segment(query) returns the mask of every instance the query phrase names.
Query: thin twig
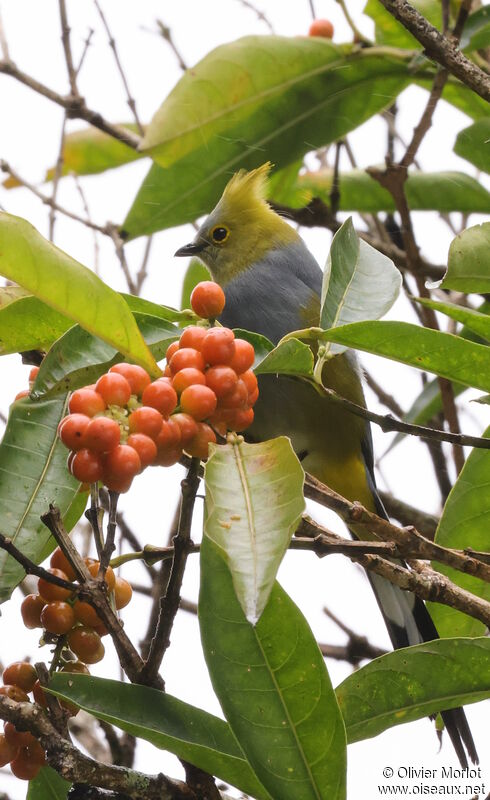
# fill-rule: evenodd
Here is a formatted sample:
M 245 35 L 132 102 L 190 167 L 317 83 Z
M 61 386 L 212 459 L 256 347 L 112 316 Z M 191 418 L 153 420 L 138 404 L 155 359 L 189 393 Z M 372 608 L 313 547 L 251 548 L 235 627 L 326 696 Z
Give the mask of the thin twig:
M 0 533 L 0 548 L 4 550 L 22 566 L 26 573 L 34 575 L 56 585 L 69 590 L 75 592 L 80 588 L 77 584 L 63 579 L 51 573 L 42 567 L 38 566 L 22 553 L 13 543 L 11 539 Z
M 92 222 L 90 211 L 86 197 L 79 178 L 74 172 L 72 176 L 78 193 L 81 199 L 82 204 L 88 223 Z M 100 272 L 100 266 L 99 261 L 100 251 L 97 230 L 92 228 L 93 243 L 94 251 L 94 271 L 97 276 Z
M 137 287 L 131 275 L 124 251 L 124 242 L 120 235 L 118 226 L 110 223 L 108 223 L 105 228 L 105 232 L 112 238 L 115 248 L 116 254 L 119 260 L 122 271 L 125 277 L 129 292 L 134 295 L 137 294 Z
M 109 491 L 109 514 L 108 519 L 106 541 L 100 556 L 99 578 L 103 579 L 109 563 L 111 556 L 115 549 L 115 536 L 117 524 L 116 520 L 117 512 L 117 505 L 119 497 L 118 493 L 113 491 Z
M 272 24 L 264 12 L 248 0 L 238 0 L 242 6 L 251 10 L 255 13 L 258 19 L 263 22 L 268 28 L 271 34 L 275 34 L 274 28 Z M 310 1 L 310 8 L 312 8 L 312 4 Z
M 106 18 L 98 1 L 99 0 L 93 0 L 107 34 L 109 42 L 109 45 L 113 52 L 115 62 L 126 92 L 127 100 L 128 105 L 132 113 L 139 131 L 142 136 L 144 135 L 144 129 L 137 112 L 136 102 L 130 91 L 128 82 L 118 53 L 116 41 L 108 25 Z
M 61 129 L 59 149 L 53 176 L 51 200 L 49 215 L 49 240 L 54 241 L 54 231 L 56 216 L 56 210 L 55 206 L 60 179 L 62 175 L 64 159 L 64 152 L 65 132 L 67 117 L 65 111 L 63 118 Z
M 77 73 L 74 65 L 70 39 L 70 28 L 68 22 L 65 0 L 59 0 L 59 8 L 61 24 L 62 37 L 62 41 L 71 93 L 74 99 L 80 97 L 77 84 Z
M 168 44 L 176 57 L 179 66 L 181 70 L 185 72 L 188 68 L 186 63 L 182 56 L 173 39 L 170 28 L 164 24 L 161 20 L 157 19 L 156 22 L 160 34 Z
M 70 119 L 82 119 L 132 148 L 137 150 L 141 141 L 141 137 L 128 129 L 111 123 L 104 118 L 100 112 L 88 108 L 83 98 L 75 98 L 62 95 L 46 86 L 18 68 L 11 60 L 4 59 L 0 61 L 0 72 L 9 76 L 22 83 L 41 95 L 67 110 Z
M 317 19 L 316 18 L 316 13 L 313 0 L 308 0 L 311 15 L 313 20 Z
M 92 38 L 94 34 L 94 29 L 89 28 L 86 39 L 85 39 L 83 48 L 76 71 L 76 76 L 78 77 L 85 60 L 87 54 L 91 44 Z
M 367 45 L 372 45 L 373 43 L 370 39 L 363 35 L 356 25 L 348 10 L 345 0 L 336 0 L 338 4 L 341 8 L 347 23 L 351 29 L 354 39 L 355 43 L 363 43 Z
M 378 493 L 385 508 L 389 516 L 394 518 L 406 526 L 413 526 L 427 538 L 433 540 L 439 520 L 437 517 L 411 505 L 393 496 L 391 493 L 378 490 Z
M 142 261 L 140 267 L 136 276 L 136 280 L 135 293 L 139 296 L 144 283 L 148 275 L 147 269 L 153 238 L 154 237 L 151 235 L 147 237 Z
M 403 418 L 404 412 L 394 397 L 384 390 L 371 374 L 364 370 L 364 376 L 367 384 L 377 397 L 378 401 L 384 405 L 399 418 Z
M 160 601 L 160 613 L 143 674 L 143 681 L 152 680 L 158 672 L 161 662 L 170 643 L 170 635 L 174 621 L 180 602 L 180 592 L 189 550 L 192 518 L 195 499 L 199 483 L 198 471 L 200 463 L 199 459 L 193 458 L 187 475 L 182 482 L 182 500 L 178 531 L 173 539 L 174 555 L 167 591 Z
M 10 56 L 9 51 L 8 44 L 3 23 L 0 9 L 0 49 L 3 57 L 6 61 L 10 61 Z
M 451 73 L 484 99 L 490 102 L 490 77 L 465 56 L 449 37 L 445 36 L 429 23 L 427 19 L 405 0 L 380 0 L 381 4 L 425 47 L 425 55 L 444 67 Z
M 400 163 L 400 167 L 408 169 L 414 161 L 416 154 L 423 139 L 431 126 L 435 108 L 442 95 L 443 90 L 448 78 L 448 72 L 444 69 L 439 69 L 434 80 L 426 106 L 418 124 L 414 130 L 412 138 Z

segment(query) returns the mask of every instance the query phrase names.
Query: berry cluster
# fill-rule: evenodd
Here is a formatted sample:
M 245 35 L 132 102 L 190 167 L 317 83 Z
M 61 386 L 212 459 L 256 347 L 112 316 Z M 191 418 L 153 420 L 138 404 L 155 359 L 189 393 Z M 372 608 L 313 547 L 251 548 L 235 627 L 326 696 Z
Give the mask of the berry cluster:
M 85 664 L 95 664 L 103 658 L 105 650 L 101 637 L 107 634 L 107 630 L 91 605 L 74 597 L 68 589 L 40 578 L 38 582 L 38 594 L 31 594 L 25 597 L 21 606 L 21 612 L 24 624 L 29 629 L 42 628 L 49 634 L 56 636 L 66 635 L 66 642 L 72 652 Z M 130 602 L 132 595 L 131 585 L 124 579 L 116 575 L 109 565 L 105 574 L 105 581 L 109 592 L 113 592 L 116 610 L 120 610 Z M 49 573 L 68 581 L 74 581 L 76 577 L 74 571 L 61 550 L 57 548 L 51 556 Z M 99 562 L 88 557 L 85 562 L 92 577 L 96 577 L 99 570 Z
M 30 391 L 31 391 L 36 378 L 39 371 L 39 366 L 35 366 L 31 368 L 28 379 L 29 383 L 29 389 L 23 390 L 17 393 L 14 399 L 14 402 L 25 397 L 29 396 Z
M 11 772 L 18 778 L 26 780 L 33 779 L 45 762 L 45 751 L 37 740 L 30 732 L 17 730 L 12 722 L 4 722 L 4 733 L 0 735 L 0 768 L 10 763 Z M 18 702 L 30 702 L 29 693 L 33 692 L 36 700 L 36 690 L 39 685 L 36 672 L 33 666 L 26 662 L 14 662 L 5 668 L 3 675 L 4 686 L 0 687 L 0 693 Z
M 209 443 L 216 442 L 216 432 L 224 436 L 227 430 L 243 431 L 252 423 L 254 416 L 253 408 L 258 396 L 257 380 L 251 368 L 255 357 L 253 345 L 242 339 L 236 339 L 232 330 L 221 327 L 203 327 L 197 325 L 186 328 L 178 341 L 171 344 L 167 350 L 164 376 L 152 382 L 148 374 L 141 366 L 125 363 L 116 364 L 93 385 L 76 390 L 69 399 L 69 414 L 59 424 L 59 437 L 71 451 L 68 460 L 68 468 L 75 477 L 83 483 L 103 482 L 109 489 L 120 493 L 128 491 L 134 477 L 150 465 L 170 466 L 178 462 L 183 453 L 203 459 L 207 458 Z M 201 282 L 193 291 L 191 302 L 195 313 L 212 318 L 223 311 L 224 297 L 222 289 L 214 282 Z

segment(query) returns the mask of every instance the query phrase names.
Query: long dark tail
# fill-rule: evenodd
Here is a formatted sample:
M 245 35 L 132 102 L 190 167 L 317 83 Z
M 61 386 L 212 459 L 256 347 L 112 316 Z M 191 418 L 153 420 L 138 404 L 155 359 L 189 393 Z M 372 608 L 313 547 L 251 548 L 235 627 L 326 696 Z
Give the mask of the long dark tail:
M 393 647 L 397 649 L 439 638 L 437 630 L 424 602 L 412 593 L 405 591 L 390 583 L 385 578 L 369 571 L 368 576 L 385 622 Z M 445 726 L 462 767 L 468 767 L 467 754 L 473 763 L 478 763 L 479 759 L 463 707 L 441 712 Z M 388 520 L 388 516 L 374 486 L 372 488 L 377 513 Z

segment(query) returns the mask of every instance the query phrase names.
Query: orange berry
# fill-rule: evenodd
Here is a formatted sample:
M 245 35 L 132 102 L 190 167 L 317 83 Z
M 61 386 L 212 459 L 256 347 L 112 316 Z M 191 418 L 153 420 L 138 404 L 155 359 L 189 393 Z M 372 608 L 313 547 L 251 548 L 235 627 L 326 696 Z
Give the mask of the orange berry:
M 108 417 L 101 416 L 91 419 L 85 430 L 83 436 L 83 446 L 92 451 L 98 453 L 105 453 L 115 448 L 120 443 L 120 429 L 119 425 L 115 420 Z
M 237 374 L 240 374 L 252 367 L 255 359 L 255 353 L 253 345 L 247 341 L 242 339 L 235 339 L 235 353 L 229 365 L 235 370 Z
M 77 413 L 92 417 L 104 411 L 107 406 L 102 397 L 94 388 L 88 387 L 84 387 L 73 392 L 69 401 L 69 409 L 70 413 Z
M 174 375 L 172 383 L 173 387 L 179 396 L 186 388 L 192 385 L 205 385 L 206 380 L 203 372 L 192 367 L 188 367 L 179 371 Z
M 207 386 L 196 384 L 188 387 L 183 391 L 180 400 L 180 405 L 183 413 L 189 414 L 198 421 L 202 421 L 212 415 L 216 409 L 217 401 L 216 394 Z
M 29 698 L 27 694 L 24 690 L 17 686 L 13 685 L 5 685 L 0 687 L 0 694 L 8 697 L 13 700 L 17 702 L 29 702 Z
M 103 463 L 100 455 L 84 447 L 73 455 L 75 456 L 69 462 L 69 468 L 74 477 L 82 483 L 94 483 L 102 479 L 103 471 Z
M 248 408 L 246 409 L 239 409 L 235 411 L 233 417 L 230 421 L 229 426 L 231 429 L 237 432 L 243 431 L 251 425 L 254 419 L 254 412 L 252 408 Z
M 19 748 L 12 745 L 8 742 L 4 734 L 0 734 L 0 768 L 5 766 L 16 757 Z
M 96 663 L 102 659 L 105 653 L 105 649 L 98 634 L 91 627 L 81 626 L 73 629 L 69 634 L 68 639 L 69 647 L 81 661 L 87 664 L 91 664 Z
M 193 311 L 199 316 L 203 318 L 213 318 L 219 316 L 223 311 L 225 304 L 225 295 L 221 287 L 216 283 L 212 281 L 203 281 L 196 285 L 191 294 L 190 300 Z
M 27 747 L 21 747 L 16 756 L 10 763 L 10 768 L 14 776 L 23 780 L 30 780 L 34 779 L 45 762 L 45 753 L 39 742 L 33 738 L 33 740 Z
M 126 378 L 116 372 L 110 372 L 101 376 L 97 382 L 95 388 L 97 393 L 99 393 L 107 405 L 125 406 L 129 400 L 131 395 L 131 386 Z
M 29 396 L 29 390 L 23 390 L 19 392 L 15 395 L 14 402 L 23 398 Z
M 109 372 L 112 373 L 114 372 L 123 376 L 129 382 L 132 393 L 140 396 L 146 387 L 151 381 L 150 376 L 146 370 L 140 366 L 123 362 L 115 365 L 110 368 Z
M 38 679 L 33 688 L 33 692 L 34 700 L 37 704 L 43 707 L 47 707 L 47 702 L 46 695 Z
M 195 419 L 187 413 L 178 413 L 172 415 L 172 420 L 177 423 L 180 429 L 181 439 L 181 444 L 184 445 L 197 433 L 197 424 Z
M 208 444 L 216 442 L 216 435 L 210 426 L 202 422 L 197 422 L 197 431 L 195 435 L 185 446 L 186 451 L 189 455 L 205 460 L 208 456 Z
M 178 399 L 175 391 L 169 382 L 165 379 L 158 379 L 146 387 L 143 393 L 142 398 L 143 405 L 151 407 L 160 412 L 164 417 L 169 417 L 177 405 Z
M 201 352 L 193 348 L 181 348 L 175 352 L 169 362 L 170 369 L 174 375 L 181 370 L 187 368 L 194 368 L 203 372 L 205 368 L 205 362 Z
M 127 441 L 128 446 L 132 447 L 139 454 L 141 465 L 142 470 L 153 463 L 157 456 L 157 446 L 155 440 L 143 433 L 131 433 Z
M 248 398 L 248 392 L 246 384 L 242 379 L 238 379 L 236 386 L 232 392 L 220 398 L 219 405 L 219 409 L 235 409 L 242 408 L 247 404 Z
M 190 348 L 200 350 L 204 338 L 208 329 L 200 326 L 190 326 L 185 329 L 180 338 L 179 345 L 182 348 Z M 167 360 L 168 358 L 168 350 L 167 352 Z
M 171 359 L 175 352 L 179 349 L 180 345 L 179 341 L 175 341 L 170 344 L 167 349 L 165 356 L 166 356 L 167 364 L 169 363 Z
M 201 352 L 206 363 L 212 365 L 229 365 L 235 353 L 235 344 L 233 331 L 227 328 L 211 328 L 207 333 L 203 340 L 201 348 Z
M 253 393 L 258 387 L 258 383 L 257 378 L 254 372 L 250 369 L 241 374 L 239 377 L 245 384 L 249 395 Z
M 248 402 L 249 406 L 253 406 L 256 402 L 259 396 L 259 391 L 258 386 L 253 392 L 249 394 L 248 398 Z
M 46 604 L 44 599 L 38 594 L 30 594 L 25 597 L 21 605 L 21 614 L 25 627 L 29 629 L 34 629 L 42 626 L 40 619 L 41 611 Z
M 19 687 L 28 693 L 32 691 L 34 685 L 37 679 L 37 675 L 34 667 L 27 662 L 14 662 L 6 667 L 2 675 L 3 683 L 7 685 L 14 685 Z
M 44 628 L 50 633 L 59 635 L 66 634 L 73 626 L 75 622 L 75 617 L 73 609 L 71 605 L 62 601 L 55 601 L 47 604 L 43 609 L 41 613 L 41 621 Z
M 76 621 L 85 626 L 92 627 L 94 628 L 102 623 L 95 610 L 89 603 L 81 601 L 76 601 L 73 607 L 73 610 Z
M 108 566 L 105 573 L 105 581 L 107 585 L 109 592 L 113 591 L 115 583 L 115 574 L 111 566 Z M 93 578 L 97 578 L 99 572 L 100 562 L 96 560 L 94 560 L 87 565 L 89 572 Z
M 72 661 L 65 664 L 60 671 L 64 673 L 83 674 L 90 675 L 90 671 L 86 665 L 80 661 Z
M 104 480 L 126 481 L 132 478 L 141 471 L 141 462 L 138 453 L 130 445 L 119 445 L 106 455 L 104 465 Z
M 33 383 L 35 381 L 40 369 L 39 366 L 33 366 L 30 371 L 29 374 L 29 378 L 28 376 L 29 383 Z
M 20 748 L 28 745 L 35 741 L 35 737 L 28 731 L 18 731 L 12 722 L 4 722 L 4 734 L 8 744 L 9 744 L 13 747 Z
M 43 578 L 39 578 L 38 585 L 38 589 L 39 593 L 45 601 L 63 601 L 70 597 L 72 593 L 71 590 L 62 587 Z M 63 580 L 68 581 L 68 577 L 61 569 L 51 568 L 47 572 Z
M 132 588 L 130 583 L 121 577 L 117 575 L 114 589 L 115 597 L 115 601 L 116 609 L 119 610 L 128 605 L 132 597 Z
M 128 420 L 129 426 L 131 433 L 141 433 L 153 439 L 157 437 L 162 427 L 163 421 L 162 414 L 156 408 L 149 406 L 141 406 L 131 413 Z
M 169 467 L 179 462 L 182 456 L 182 446 L 175 446 L 177 447 L 166 449 L 158 450 L 156 461 L 154 463 L 155 465 L 160 466 Z
M 308 35 L 314 37 L 321 37 L 331 39 L 333 38 L 334 30 L 333 24 L 330 20 L 326 19 L 315 19 L 311 24 L 309 30 Z
M 67 576 L 69 580 L 74 581 L 76 578 L 76 574 L 73 568 L 64 554 L 58 546 L 53 552 L 50 559 L 50 567 L 63 571 Z
M 238 378 L 237 374 L 231 367 L 222 365 L 215 365 L 207 369 L 205 375 L 206 384 L 215 394 L 219 398 L 233 391 L 236 386 Z
M 74 451 L 78 451 L 84 447 L 83 440 L 83 436 L 91 419 L 88 415 L 73 413 L 63 418 L 59 424 L 58 429 L 58 435 L 65 446 Z
M 181 430 L 177 421 L 173 418 L 177 415 L 174 415 L 167 420 L 164 420 L 162 428 L 158 436 L 155 441 L 159 451 L 162 450 L 174 448 L 180 444 L 181 440 Z

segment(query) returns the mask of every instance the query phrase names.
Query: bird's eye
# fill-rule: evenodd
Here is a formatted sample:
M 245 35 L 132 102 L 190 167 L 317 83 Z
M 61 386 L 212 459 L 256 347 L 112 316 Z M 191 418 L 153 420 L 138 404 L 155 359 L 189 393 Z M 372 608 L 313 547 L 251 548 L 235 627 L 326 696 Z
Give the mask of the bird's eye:
M 230 232 L 228 228 L 224 226 L 217 226 L 212 229 L 211 234 L 213 241 L 220 244 L 225 242 L 229 236 Z

